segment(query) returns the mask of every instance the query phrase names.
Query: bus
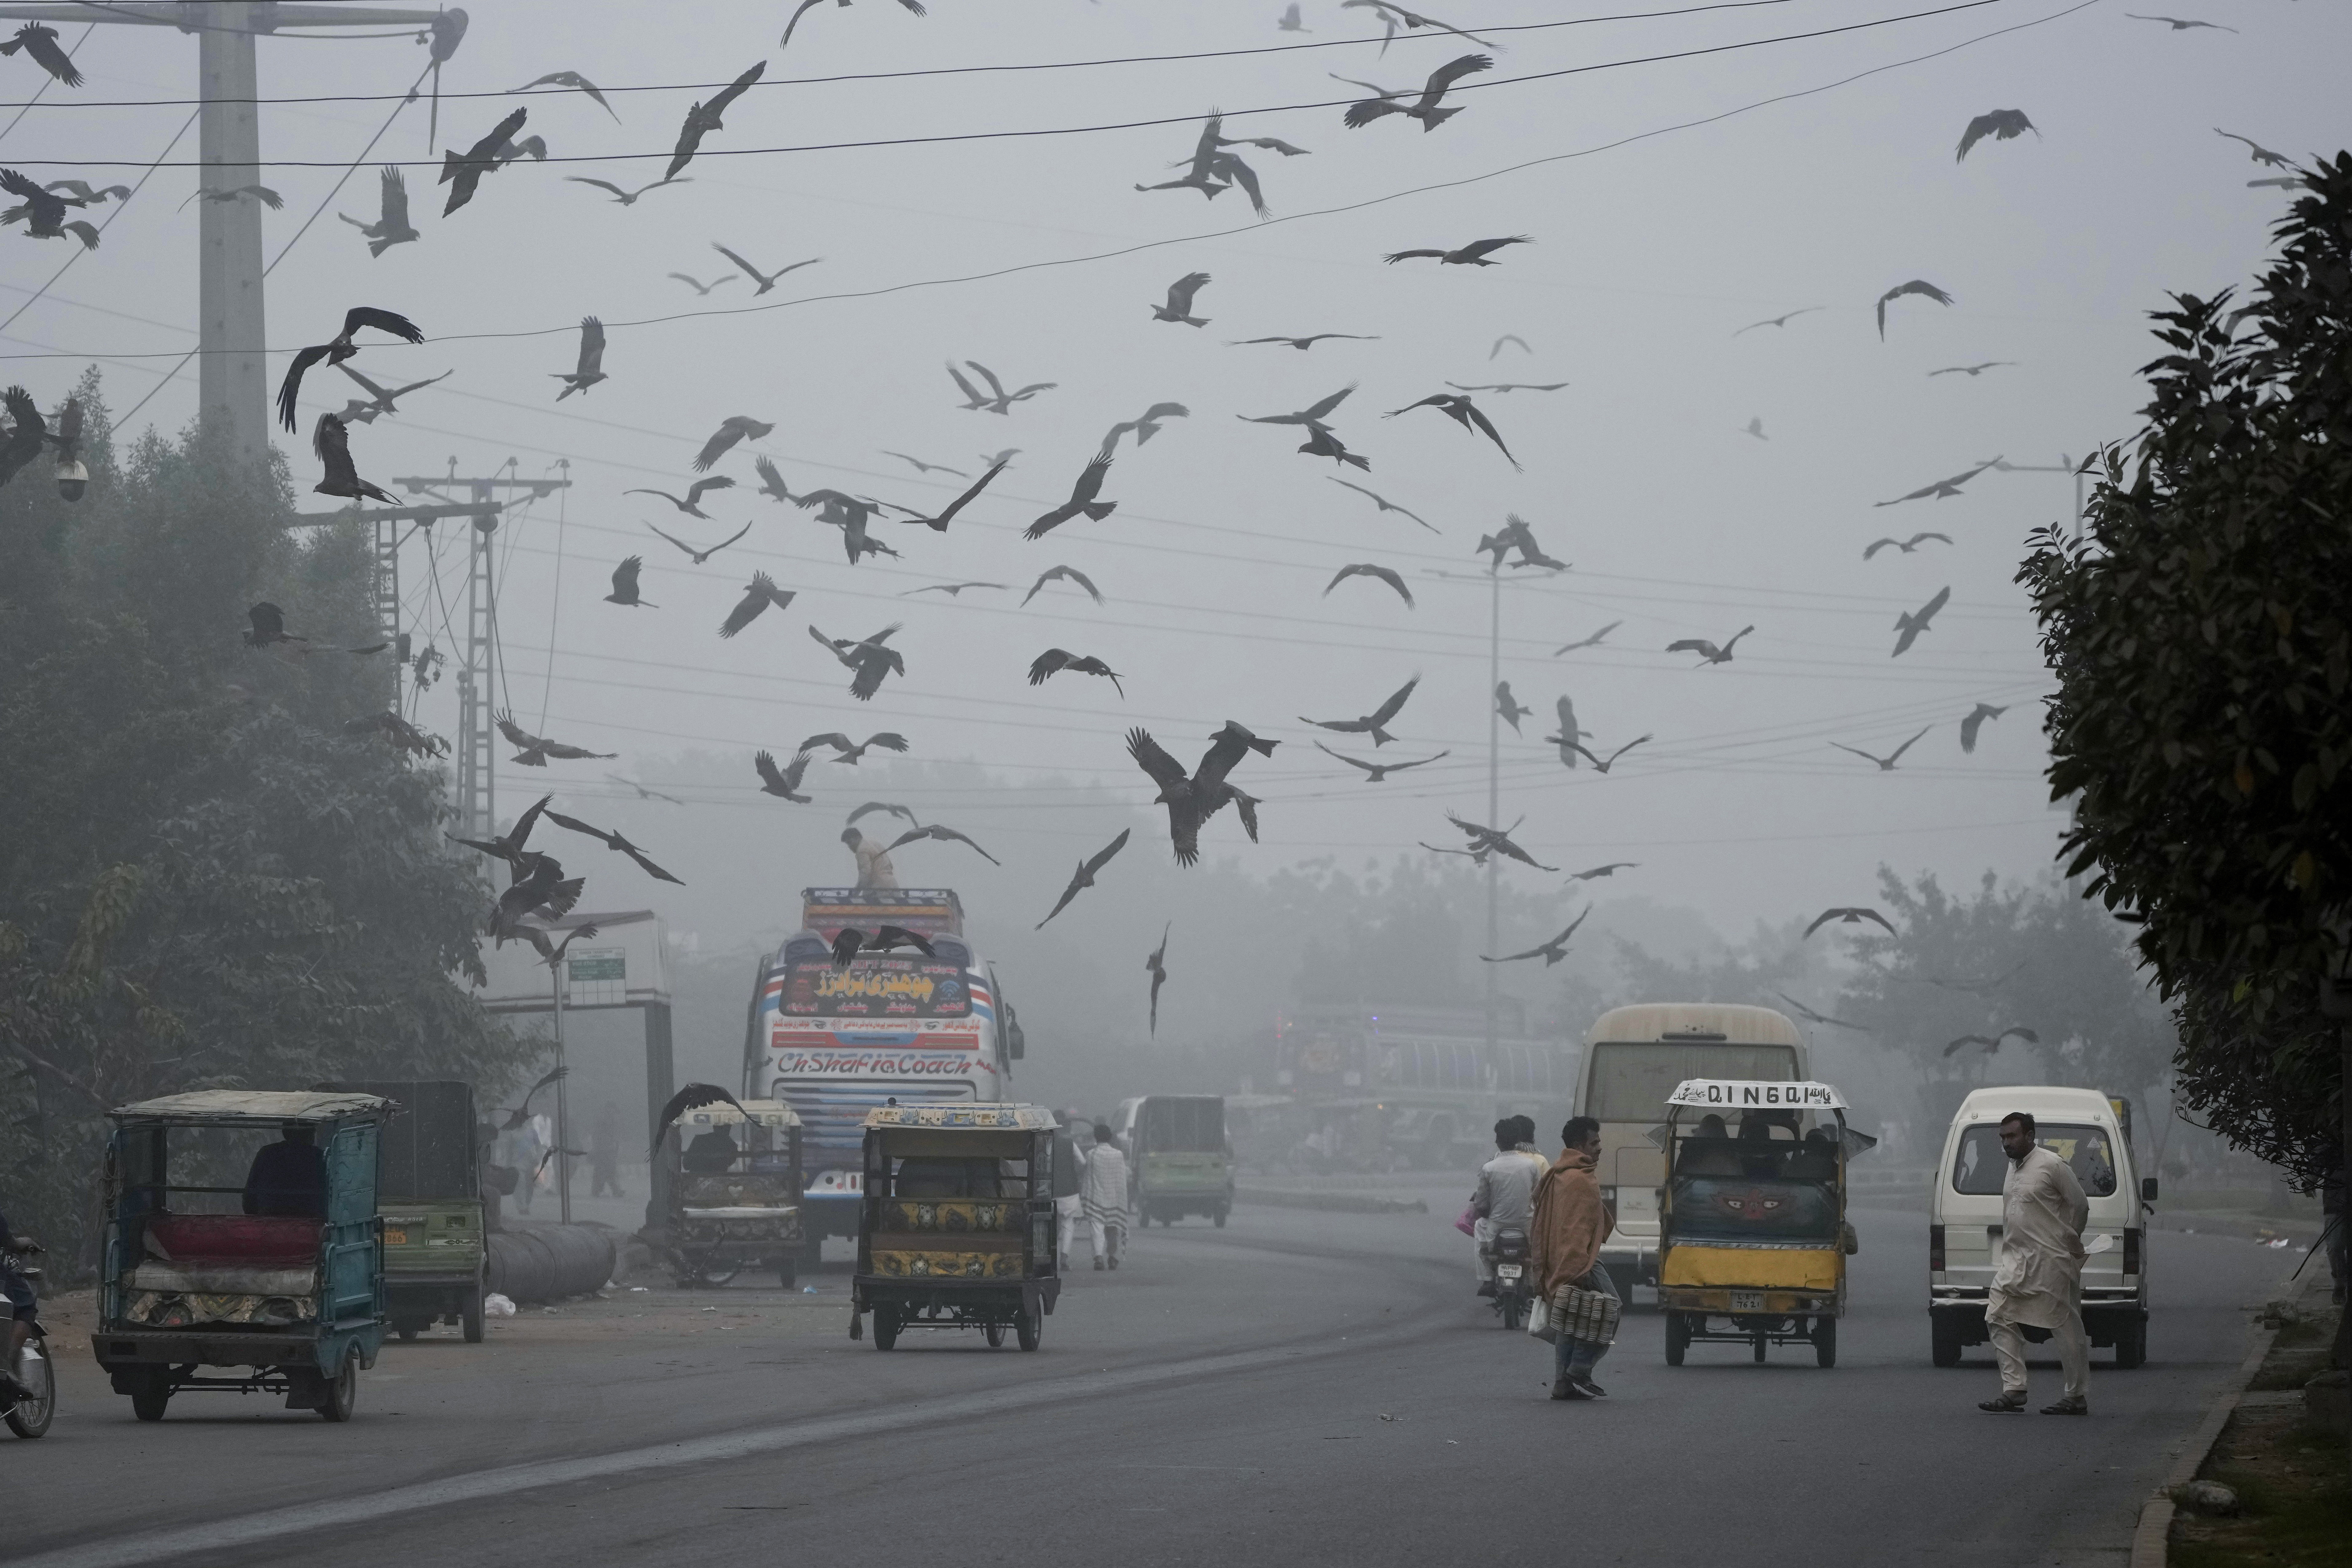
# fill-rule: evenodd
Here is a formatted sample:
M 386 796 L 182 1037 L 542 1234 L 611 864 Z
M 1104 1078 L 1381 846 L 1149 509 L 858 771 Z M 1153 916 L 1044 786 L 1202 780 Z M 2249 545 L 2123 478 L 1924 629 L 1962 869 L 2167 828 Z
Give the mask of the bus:
M 856 1237 L 860 1221 L 863 1119 L 877 1105 L 1010 1100 L 1011 1064 L 1024 1054 L 1021 1028 L 992 966 L 963 936 L 963 910 L 952 889 L 804 889 L 803 926 L 761 963 L 747 1030 L 744 1079 L 747 1095 L 788 1103 L 803 1122 L 804 1261 L 814 1262 L 825 1236 Z M 933 949 L 858 956 L 844 968 L 834 965 L 830 947 L 845 926 L 871 932 L 884 923 L 923 934 Z
M 1601 1253 L 1624 1300 L 1632 1301 L 1632 1285 L 1657 1285 L 1660 1190 L 1665 1179 L 1664 1154 L 1653 1135 L 1665 1121 L 1667 1098 L 1680 1082 L 1692 1079 L 1783 1081 L 1805 1079 L 1810 1072 L 1805 1043 L 1794 1024 L 1780 1012 L 1763 1006 L 1713 1004 L 1648 1004 L 1617 1007 L 1602 1014 L 1587 1033 L 1576 1112 L 1600 1121 L 1601 1146 L 1597 1177 L 1615 1216 L 1614 1233 Z

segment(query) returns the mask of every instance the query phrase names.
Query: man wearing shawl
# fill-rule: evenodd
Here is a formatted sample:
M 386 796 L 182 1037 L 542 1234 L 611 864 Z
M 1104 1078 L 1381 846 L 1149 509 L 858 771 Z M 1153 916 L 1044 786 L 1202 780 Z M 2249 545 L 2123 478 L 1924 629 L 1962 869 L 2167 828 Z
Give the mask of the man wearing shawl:
M 1095 1144 L 1087 1160 L 1080 1195 L 1085 1214 L 1094 1233 L 1095 1268 L 1116 1269 L 1129 1228 L 1129 1165 L 1126 1156 L 1114 1141 L 1111 1127 L 1097 1121 L 1093 1128 Z
M 2088 1214 L 2086 1196 L 2068 1163 L 2035 1142 L 2036 1123 L 2031 1115 L 2020 1111 L 2002 1119 L 1999 1135 L 2011 1164 L 2002 1186 L 2003 1223 L 1994 1276 L 1988 1293 L 1987 1321 L 2002 1383 L 2000 1396 L 1979 1405 L 1987 1412 L 2019 1413 L 2029 1404 L 2023 1327 L 2046 1328 L 2056 1342 L 2063 1372 L 2063 1398 L 2041 1409 L 2044 1415 L 2087 1415 L 2087 1338 L 2081 1312 L 2081 1273 L 2085 1254 L 2081 1237 Z
M 1572 1117 L 1561 1129 L 1563 1151 L 1538 1179 L 1533 1201 L 1530 1240 L 1534 1270 L 1546 1310 L 1569 1285 L 1616 1297 L 1615 1286 L 1599 1260 L 1600 1250 L 1613 1230 L 1613 1220 L 1602 1200 L 1596 1173 L 1601 1143 L 1600 1122 L 1591 1117 Z M 1590 1400 L 1605 1393 L 1591 1377 L 1608 1347 L 1606 1343 L 1571 1339 L 1563 1333 L 1556 1346 L 1556 1375 L 1550 1397 L 1561 1400 Z

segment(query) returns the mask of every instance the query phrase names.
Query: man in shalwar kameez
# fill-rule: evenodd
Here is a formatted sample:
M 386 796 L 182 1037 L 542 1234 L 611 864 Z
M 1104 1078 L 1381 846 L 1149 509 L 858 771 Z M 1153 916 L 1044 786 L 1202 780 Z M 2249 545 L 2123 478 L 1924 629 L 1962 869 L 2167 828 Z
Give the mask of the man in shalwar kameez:
M 2042 1414 L 2087 1415 L 2088 1342 L 2081 1310 L 2081 1276 L 2085 1252 L 2081 1237 L 2089 1215 L 2085 1194 L 2068 1163 L 2036 1144 L 2034 1118 L 2019 1111 L 2005 1118 L 1999 1128 L 2001 1144 L 2011 1163 L 2002 1186 L 2002 1230 L 1995 1272 L 1988 1293 L 1987 1322 L 2000 1373 L 2001 1394 L 1979 1407 L 1989 1412 L 2017 1413 L 2028 1407 L 2028 1386 L 2023 1327 L 2045 1328 L 2057 1346 L 2063 1373 L 2063 1398 L 2042 1408 Z
M 1095 1144 L 1087 1158 L 1080 1193 L 1084 1213 L 1094 1232 L 1095 1268 L 1116 1269 L 1129 1232 L 1129 1166 L 1108 1125 L 1098 1122 L 1093 1127 Z

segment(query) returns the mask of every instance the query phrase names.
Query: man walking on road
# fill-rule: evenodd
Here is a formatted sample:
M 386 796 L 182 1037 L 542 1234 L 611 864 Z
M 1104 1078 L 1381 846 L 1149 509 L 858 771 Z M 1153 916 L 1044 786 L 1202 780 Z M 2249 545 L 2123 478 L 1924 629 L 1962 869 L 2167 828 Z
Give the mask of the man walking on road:
M 1563 1152 L 1540 1176 L 1533 1196 L 1530 1239 L 1533 1264 L 1545 1310 L 1551 1310 L 1563 1289 L 1572 1287 L 1618 1299 L 1613 1280 L 1599 1260 L 1601 1247 L 1613 1231 L 1613 1218 L 1601 1198 L 1596 1173 L 1601 1143 L 1600 1122 L 1592 1117 L 1573 1117 L 1561 1128 Z M 1571 1338 L 1563 1332 L 1556 1346 L 1556 1375 L 1550 1396 L 1559 1400 L 1590 1400 L 1606 1393 L 1591 1377 L 1609 1342 Z
M 1077 1147 L 1073 1129 L 1075 1118 L 1066 1111 L 1059 1114 L 1060 1126 L 1053 1140 L 1053 1191 L 1056 1211 L 1057 1259 L 1059 1270 L 1066 1274 L 1070 1268 L 1072 1248 L 1079 1226 L 1084 1223 L 1081 1194 L 1085 1161 Z
M 1492 1248 L 1494 1236 L 1502 1229 L 1528 1229 L 1534 1185 L 1546 1168 L 1546 1162 L 1533 1145 L 1534 1125 L 1530 1118 L 1516 1115 L 1499 1120 L 1494 1126 L 1498 1154 L 1481 1167 L 1470 1208 L 1475 1218 L 1475 1266 L 1479 1297 L 1492 1297 L 1496 1292 Z
M 2002 1383 L 2000 1397 L 1980 1403 L 1979 1409 L 1998 1413 L 2022 1413 L 2029 1402 L 2023 1326 L 2048 1329 L 2058 1346 L 2063 1374 L 2063 1396 L 2042 1414 L 2086 1415 L 2088 1342 L 2081 1310 L 2081 1275 L 2085 1251 L 2080 1237 L 2088 1215 L 2086 1196 L 2068 1163 L 2035 1142 L 2036 1124 L 2030 1113 L 2015 1112 L 2003 1119 L 2000 1128 L 2001 1144 L 2011 1163 L 2002 1186 L 2003 1226 L 1994 1276 L 1989 1290 L 1987 1321 Z
M 1097 1122 L 1093 1129 L 1095 1144 L 1087 1158 L 1081 1194 L 1085 1214 L 1094 1231 L 1095 1268 L 1117 1269 L 1129 1227 L 1129 1164 L 1108 1123 Z

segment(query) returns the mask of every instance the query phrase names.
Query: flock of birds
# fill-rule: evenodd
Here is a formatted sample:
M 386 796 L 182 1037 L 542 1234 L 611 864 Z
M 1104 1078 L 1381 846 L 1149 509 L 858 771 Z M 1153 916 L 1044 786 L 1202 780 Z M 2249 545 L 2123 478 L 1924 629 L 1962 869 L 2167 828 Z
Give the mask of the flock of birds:
M 680 881 L 621 835 L 550 809 L 552 795 L 543 796 L 497 838 L 457 840 L 508 868 L 507 885 L 484 920 L 495 942 L 525 941 L 552 967 L 571 942 L 593 933 L 593 927 L 575 927 L 557 944 L 549 932 L 578 902 L 584 878 L 569 876 L 554 856 L 528 843 L 541 816 L 558 828 L 599 840 L 657 880 Z M 351 447 L 350 426 L 398 412 L 395 400 L 445 377 L 392 388 L 371 380 L 347 363 L 362 352 L 362 333 L 412 344 L 425 341 L 423 330 L 399 311 L 362 304 L 348 310 L 335 336 L 295 354 L 278 390 L 277 410 L 287 430 L 298 430 L 298 405 L 307 372 L 322 365 L 339 370 L 366 394 L 337 412 L 319 414 L 312 426 L 312 447 L 322 474 L 314 489 L 330 497 L 396 504 L 388 493 L 359 475 Z M 1271 758 L 1278 743 L 1231 720 L 1211 736 L 1208 749 L 1189 770 L 1140 726 L 1126 732 L 1128 754 L 1154 785 L 1153 804 L 1165 807 L 1171 851 L 1180 866 L 1198 862 L 1202 829 L 1230 803 L 1245 834 L 1257 840 L 1259 800 L 1233 779 L 1250 757 Z M 899 556 L 900 551 L 873 531 L 881 522 L 945 532 L 1009 466 L 1018 447 L 985 458 L 980 474 L 899 452 L 887 452 L 923 476 L 942 472 L 971 483 L 936 512 L 824 487 L 794 493 L 772 458 L 752 456 L 760 497 L 814 515 L 814 521 L 837 530 L 850 565 L 877 555 Z M 1286 163 L 1311 152 L 1276 137 L 1228 137 L 1222 115 L 1209 114 L 1172 178 L 1136 183 L 1138 192 L 1195 191 L 1206 201 L 1237 189 L 1262 217 L 1270 212 L 1260 174 L 1237 149 L 1273 154 Z M 1362 132 L 1391 120 L 1417 122 L 1423 134 L 1434 132 L 1467 110 L 1456 94 L 1466 79 L 1493 69 L 1491 53 L 1455 56 L 1429 73 L 1418 87 L 1391 87 L 1337 77 L 1370 95 L 1349 103 L 1340 117 L 1344 130 Z M 1022 537 L 1034 543 L 1067 526 L 1103 521 L 1121 504 L 1103 496 L 1123 439 L 1139 448 L 1160 432 L 1168 420 L 1191 418 L 1192 410 L 1165 401 L 1110 427 L 1098 449 L 1072 479 L 1066 500 L 1034 518 Z M 124 186 L 95 188 L 77 179 L 37 184 L 14 169 L 0 169 L 0 185 L 19 201 L 0 214 L 0 225 L 22 224 L 31 238 L 73 237 L 92 249 L 100 243 L 96 226 L 71 214 L 129 197 Z M 1372 459 L 1343 441 L 1334 419 L 1360 384 L 1352 381 L 1299 410 L 1236 416 L 1246 423 L 1287 428 L 1302 435 L 1299 454 L 1331 461 L 1339 471 L 1325 477 L 1370 500 L 1381 514 L 1395 513 L 1436 534 L 1436 525 L 1345 475 L 1348 468 L 1369 475 Z M 483 181 L 522 160 L 544 161 L 549 153 L 542 136 L 522 136 L 530 110 L 518 106 L 467 148 L 445 152 L 438 184 L 447 187 L 442 216 L 446 219 L 476 200 Z M 765 75 L 764 59 L 687 111 L 661 178 L 633 189 L 586 176 L 566 176 L 628 207 L 665 186 L 691 182 L 684 174 L 710 136 L 726 130 L 725 116 Z M 870 750 L 907 753 L 907 737 L 882 730 L 857 741 L 842 731 L 811 735 L 784 761 L 763 749 L 752 760 L 761 791 L 786 802 L 809 804 L 804 784 L 812 761 L 827 752 L 835 764 L 853 766 Z M 736 478 L 710 470 L 775 427 L 768 421 L 737 414 L 722 420 L 694 458 L 683 496 L 650 487 L 624 492 L 660 499 L 682 517 L 708 522 L 705 498 L 738 488 Z M 1558 393 L 1568 382 L 1465 384 L 1448 381 L 1446 388 L 1382 412 L 1385 420 L 1432 408 L 1519 470 L 1501 428 L 1475 397 Z M 46 450 L 69 460 L 81 426 L 79 405 L 70 401 L 60 410 L 53 430 L 23 388 L 9 388 L 3 396 L 11 428 L 0 435 L 0 485 Z M 904 623 L 893 623 L 860 637 L 834 637 L 810 624 L 807 634 L 848 673 L 848 692 L 860 702 L 876 700 L 890 678 L 908 679 L 907 658 L 889 642 Z M 966 359 L 945 366 L 963 410 L 1006 418 L 1057 388 L 1050 380 L 1012 384 L 985 364 Z M 339 215 L 365 239 L 372 258 L 423 237 L 411 218 L 406 184 L 397 167 L 381 171 L 378 212 L 369 220 Z M 1588 763 L 1603 774 L 1654 737 L 1647 733 L 1604 750 L 1580 722 L 1570 698 L 1556 700 L 1557 733 L 1543 737 L 1567 769 Z M 1475 545 L 1494 573 L 1564 572 L 1570 563 L 1545 553 L 1528 523 L 1515 515 Z M 1486 268 L 1502 264 L 1509 248 L 1536 243 L 1530 235 L 1514 234 L 1399 249 L 1382 257 L 1389 265 L 1424 260 L 1444 268 Z M 1555 874 L 1511 837 L 1520 824 L 1500 828 L 1446 814 L 1465 841 L 1459 847 L 1423 844 L 1434 853 L 1465 856 L 1482 867 L 1496 857 Z M 593 315 L 583 319 L 572 369 L 548 373 L 562 384 L 553 401 L 587 395 L 608 380 L 604 324 Z M 1299 721 L 1336 734 L 1360 736 L 1377 750 L 1398 738 L 1391 729 L 1420 682 L 1417 675 L 1359 716 Z M 720 638 L 735 638 L 772 610 L 787 611 L 798 595 L 755 571 L 716 628 Z M 1212 275 L 1194 269 L 1172 280 L 1158 301 L 1144 301 L 1153 322 L 1201 330 L 1214 319 L 1201 313 Z M 737 270 L 706 281 L 686 271 L 668 274 L 703 296 L 740 279 L 766 295 L 783 276 L 823 260 L 814 257 L 765 271 L 737 249 L 714 240 L 710 247 Z M 1368 12 L 1385 27 L 1381 53 L 1400 35 L 1429 29 L 1491 48 L 1501 47 L 1385 0 L 1339 0 L 1339 10 Z M 0 55 L 23 54 L 69 89 L 83 80 L 52 30 L 36 21 L 0 44 Z M 511 762 L 529 768 L 614 756 L 532 733 L 499 712 L 497 727 L 517 749 Z M 954 829 L 919 823 L 906 806 L 870 801 L 853 813 L 842 838 L 866 857 L 858 818 L 879 812 L 905 818 L 909 827 L 884 850 L 926 840 L 962 843 L 998 864 L 985 850 Z M 332 651 L 364 657 L 383 651 L 383 645 L 330 650 L 287 632 L 282 611 L 266 602 L 251 607 L 247 645 L 299 654 Z M 1099 657 L 1055 647 L 1038 654 L 1027 670 L 1032 688 L 1063 674 L 1106 679 L 1123 700 L 1125 678 Z M 2021 109 L 1996 109 L 1970 119 L 1958 141 L 1955 160 L 1965 160 L 1979 145 L 2043 134 Z M 845 930 L 834 949 L 834 963 L 845 966 L 860 955 L 930 950 L 920 934 L 885 925 L 873 933 Z M 1079 862 L 1060 897 L 1038 925 L 1041 930 L 1087 890 L 1129 842 L 1130 831 L 1122 831 L 1104 847 Z M 420 756 L 438 755 L 446 746 L 394 712 L 353 721 L 353 731 L 379 733 L 392 744 Z M 1323 591 L 1326 596 L 1356 578 L 1391 591 L 1408 612 L 1417 605 L 1401 572 L 1374 561 L 1341 563 Z M 1882 341 L 1887 333 L 1889 307 L 1915 298 L 1948 309 L 1957 302 L 1952 292 L 1926 279 L 1910 279 L 1885 289 L 1874 302 L 1875 325 Z M 1928 630 L 1951 596 L 1948 586 L 1896 618 L 1892 657 L 1902 657 Z M 1231 347 L 1279 346 L 1307 353 L 1325 342 L 1375 342 L 1378 334 L 1320 331 L 1298 335 L 1277 333 L 1226 340 Z M 626 609 L 658 610 L 639 590 L 644 556 L 631 553 L 614 567 L 605 603 Z M 1696 655 L 1699 668 L 1731 663 L 1739 642 L 1758 628 L 1748 625 L 1719 642 L 1695 635 L 1669 642 L 1665 651 Z M 1351 756 L 1316 741 L 1316 748 L 1360 773 L 1367 784 L 1438 761 L 1451 752 L 1390 763 Z M 2010 467 L 1998 457 L 1877 505 L 1949 499 L 1985 470 Z M 680 552 L 701 569 L 751 531 L 749 521 L 714 544 L 699 545 L 648 523 L 649 531 Z M 545 73 L 515 91 L 553 88 L 577 91 L 619 120 L 602 89 L 576 71 Z M 1073 566 L 1056 564 L 1040 571 L 1021 601 L 1025 605 L 1053 582 L 1068 583 L 1101 605 L 1106 596 L 1091 579 Z M 1547 967 L 1561 962 L 1590 905 L 1563 931 L 1526 952 L 1481 957 L 1491 963 L 1543 958 Z M 1904 538 L 1882 537 L 1864 549 L 1865 561 L 1889 548 L 1907 556 L 1929 542 L 1951 544 L 1948 533 L 1924 530 Z M 266 185 L 205 189 L 190 201 L 282 203 Z M 1884 756 L 1838 742 L 1830 743 L 1889 773 L 1928 731 L 1929 725 Z M 1958 723 L 1962 751 L 1974 752 L 1981 726 L 2006 710 L 1979 702 Z M 1167 930 L 1144 965 L 1150 974 L 1150 1020 L 1154 1033 L 1169 941 Z M 1889 923 L 1874 909 L 1856 907 L 1827 910 L 1805 931 L 1807 937 L 1832 921 Z M 1496 713 L 1516 731 L 1530 710 L 1517 702 L 1506 680 L 1493 693 Z M 1012 583 L 977 581 L 926 585 L 908 594 L 1013 591 Z M 1791 322 L 1824 309 L 1817 306 L 1795 310 L 1738 328 L 1735 337 L 1768 328 L 1788 331 Z M 2242 136 L 2219 130 L 2216 133 L 2244 143 L 2258 165 L 2291 169 L 2287 159 Z M 1947 1047 L 1947 1056 L 1972 1042 L 1991 1052 L 2009 1037 L 2036 1038 L 2029 1029 L 2011 1028 L 1996 1037 L 1966 1037 Z M 1527 339 L 1512 332 L 1496 339 L 1487 356 L 1490 363 L 1509 348 L 1533 354 Z M 1561 654 L 1601 645 L 1622 623 L 1614 622 L 1558 650 Z M 1974 377 L 2013 362 L 1987 361 L 1929 372 Z M 2217 24 L 2160 16 L 2134 16 L 2177 31 L 2218 27 Z M 1571 874 L 1571 882 L 1602 879 L 1639 863 L 1614 862 Z M 1299 5 L 1292 3 L 1276 21 L 1284 32 L 1308 32 Z M 783 36 L 786 46 L 801 21 L 821 0 L 800 0 Z M 681 1095 L 732 1099 L 708 1085 L 691 1085 Z M 2301 180 L 2290 173 L 2253 183 L 2292 186 Z M 642 798 L 673 800 L 623 778 Z M 919 0 L 898 0 L 915 16 L 925 14 Z M 1769 441 L 1758 418 L 1745 433 Z M 1816 1022 L 1840 1024 L 1793 1003 Z

